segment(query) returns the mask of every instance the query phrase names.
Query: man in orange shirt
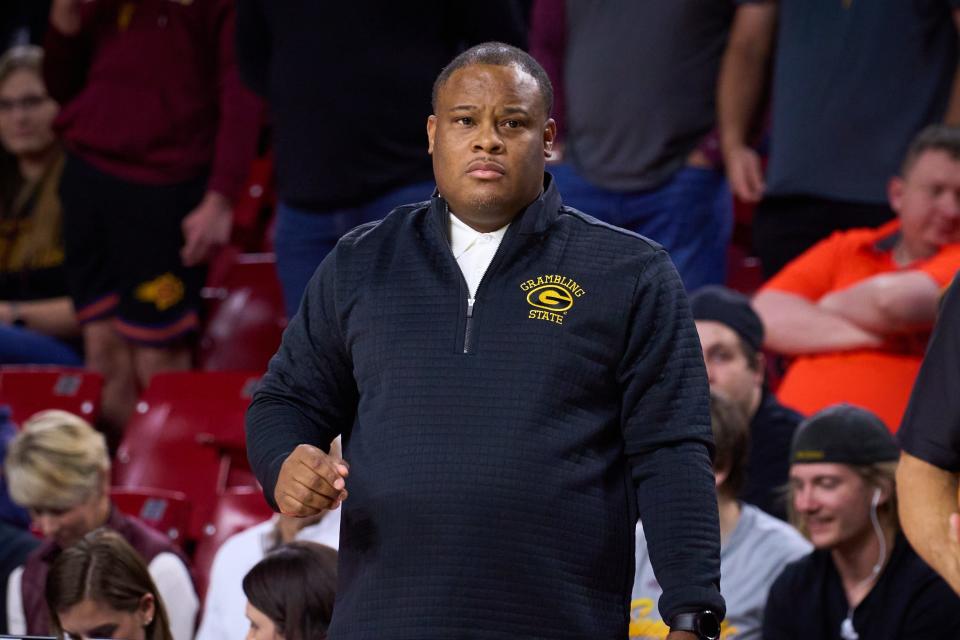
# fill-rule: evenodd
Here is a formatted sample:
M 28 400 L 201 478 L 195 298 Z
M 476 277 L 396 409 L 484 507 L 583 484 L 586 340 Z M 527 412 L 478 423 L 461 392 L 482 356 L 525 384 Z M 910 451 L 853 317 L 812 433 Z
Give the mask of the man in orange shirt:
M 835 233 L 791 262 L 759 291 L 753 303 L 765 326 L 765 347 L 793 358 L 778 391 L 779 400 L 807 415 L 839 401 L 861 405 L 878 414 L 893 432 L 898 427 L 923 356 L 926 341 L 934 320 L 940 293 L 960 267 L 960 128 L 935 125 L 923 130 L 909 147 L 899 176 L 889 180 L 888 197 L 898 219 L 876 229 L 860 229 Z

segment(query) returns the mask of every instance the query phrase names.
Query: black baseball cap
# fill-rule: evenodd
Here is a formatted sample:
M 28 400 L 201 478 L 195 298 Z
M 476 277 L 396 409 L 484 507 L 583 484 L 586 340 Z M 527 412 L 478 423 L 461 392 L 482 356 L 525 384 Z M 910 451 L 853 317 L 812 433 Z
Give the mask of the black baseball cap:
M 700 288 L 689 297 L 694 320 L 714 321 L 728 326 L 756 351 L 761 349 L 764 336 L 764 330 L 762 322 L 752 307 L 748 298 L 739 292 L 721 286 L 711 285 Z
M 822 462 L 855 465 L 865 465 L 899 460 L 900 450 L 893 437 L 881 419 L 869 410 L 850 404 L 837 404 L 814 414 L 801 423 L 794 435 L 790 455 L 791 464 L 814 463 Z

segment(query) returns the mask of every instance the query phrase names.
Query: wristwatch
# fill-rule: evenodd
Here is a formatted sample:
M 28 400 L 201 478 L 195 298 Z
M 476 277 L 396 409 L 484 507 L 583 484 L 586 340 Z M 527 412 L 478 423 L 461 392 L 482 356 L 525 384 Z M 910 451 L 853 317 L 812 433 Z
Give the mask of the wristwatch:
M 721 628 L 719 617 L 712 610 L 703 610 L 698 612 L 681 613 L 674 616 L 669 625 L 671 631 L 686 631 L 694 633 L 702 640 L 719 640 Z

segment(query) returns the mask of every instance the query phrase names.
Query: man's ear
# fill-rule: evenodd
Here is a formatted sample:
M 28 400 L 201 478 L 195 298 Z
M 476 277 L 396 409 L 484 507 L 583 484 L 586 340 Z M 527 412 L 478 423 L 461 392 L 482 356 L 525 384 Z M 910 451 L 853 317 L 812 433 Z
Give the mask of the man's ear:
M 757 376 L 757 384 L 762 385 L 766 375 L 766 359 L 764 354 L 761 350 L 755 353 L 755 372 Z
M 899 177 L 893 177 L 888 181 L 887 188 L 887 195 L 890 206 L 898 215 L 902 206 L 905 183 L 903 179 Z
M 557 126 L 555 120 L 549 117 L 545 124 L 543 133 L 544 147 L 544 155 L 546 159 L 550 159 L 557 132 Z
M 427 120 L 426 126 L 428 139 L 428 154 L 432 155 L 434 147 L 434 143 L 436 130 L 437 118 L 435 115 L 430 115 Z

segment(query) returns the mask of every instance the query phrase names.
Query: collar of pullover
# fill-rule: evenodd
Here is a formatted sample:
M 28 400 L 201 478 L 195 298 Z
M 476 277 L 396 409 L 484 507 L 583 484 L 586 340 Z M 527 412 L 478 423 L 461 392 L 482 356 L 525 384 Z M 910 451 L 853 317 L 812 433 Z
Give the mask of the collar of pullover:
M 519 234 L 536 234 L 541 233 L 548 229 L 556 219 L 562 204 L 561 197 L 552 177 L 549 173 L 544 173 L 544 188 L 539 197 L 535 200 L 522 211 L 509 223 L 511 228 L 516 227 Z M 448 229 L 449 212 L 446 202 L 435 189 L 431 202 L 431 214 L 444 230 Z

